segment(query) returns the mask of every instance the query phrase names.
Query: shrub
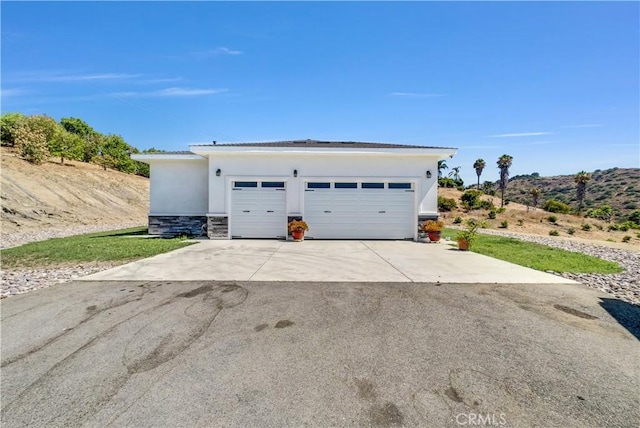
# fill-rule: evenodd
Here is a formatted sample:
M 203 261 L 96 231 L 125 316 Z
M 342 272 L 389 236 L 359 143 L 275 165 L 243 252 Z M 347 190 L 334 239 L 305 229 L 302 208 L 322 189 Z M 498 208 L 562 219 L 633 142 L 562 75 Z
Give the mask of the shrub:
M 614 224 L 610 225 L 609 225 L 607 229 L 609 232 L 614 231 L 618 231 L 618 226 Z
M 506 208 L 502 207 L 500 207 L 496 209 L 496 212 L 501 214 L 502 213 L 506 212 Z
M 482 192 L 475 190 L 469 190 L 465 192 L 460 198 L 465 208 L 470 209 L 478 208 L 480 203 L 480 196 Z
M 622 238 L 622 242 L 626 243 L 630 242 L 631 238 L 631 236 L 627 235 L 626 235 Z
M 551 199 L 546 201 L 543 207 L 543 209 L 549 212 L 556 213 L 569 213 L 571 210 L 570 206 L 562 202 L 555 200 Z
M 636 225 L 640 225 L 640 210 L 635 210 L 628 216 L 628 220 L 636 224 Z
M 567 233 L 570 235 L 574 235 L 576 231 L 575 228 L 571 227 L 567 230 Z
M 550 223 L 554 223 L 555 225 L 557 222 L 557 217 L 558 216 L 552 215 L 547 218 Z
M 492 201 L 486 200 L 479 200 L 477 206 L 482 209 L 491 210 L 495 209 L 495 206 Z
M 597 209 L 590 208 L 592 209 L 587 210 L 586 216 L 592 218 L 596 218 L 608 221 L 610 221 L 614 213 L 614 209 L 608 205 L 604 205 Z
M 591 225 L 586 223 L 585 223 L 581 225 L 581 229 L 584 231 L 590 231 L 591 229 Z
M 442 178 L 439 178 L 438 181 L 440 187 L 449 188 L 455 188 L 459 185 L 462 185 L 451 178 L 445 177 Z
M 462 218 L 458 216 L 458 217 L 455 218 L 453 222 L 455 224 L 461 224 L 462 222 Z
M 439 211 L 450 211 L 456 208 L 457 208 L 457 204 L 455 200 L 456 199 L 439 196 L 438 199 L 438 207 Z
M 522 219 L 518 219 L 517 221 L 519 226 L 524 226 L 524 220 Z
M 604 228 L 602 225 L 598 224 L 596 224 L 596 228 L 601 231 L 605 229 Z
M 625 222 L 618 225 L 618 229 L 619 231 L 623 231 L 625 232 L 629 230 L 629 225 Z
M 490 219 L 496 219 L 496 212 L 497 211 L 493 210 L 489 212 L 488 217 Z
M 506 228 L 504 229 L 508 228 L 508 222 L 509 221 L 505 220 L 501 222 L 500 227 L 501 228 Z
M 556 230 L 551 230 L 549 233 L 550 236 L 559 236 L 559 232 Z

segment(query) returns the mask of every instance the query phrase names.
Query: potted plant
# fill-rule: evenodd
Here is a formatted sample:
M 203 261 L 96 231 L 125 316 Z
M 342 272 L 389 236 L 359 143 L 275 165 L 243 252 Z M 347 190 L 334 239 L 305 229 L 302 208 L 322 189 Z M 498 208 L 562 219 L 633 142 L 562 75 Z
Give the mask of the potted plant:
M 296 220 L 294 219 L 288 223 L 288 228 L 291 233 L 294 240 L 299 242 L 304 240 L 304 232 L 309 229 L 307 223 L 302 220 Z
M 434 242 L 438 242 L 441 238 L 442 229 L 444 228 L 444 222 L 440 220 L 426 220 L 422 226 L 422 230 L 427 233 L 430 241 Z
M 461 251 L 468 251 L 471 245 L 475 239 L 479 228 L 483 226 L 483 224 L 477 220 L 472 218 L 466 221 L 466 228 L 458 232 L 457 236 L 458 246 Z

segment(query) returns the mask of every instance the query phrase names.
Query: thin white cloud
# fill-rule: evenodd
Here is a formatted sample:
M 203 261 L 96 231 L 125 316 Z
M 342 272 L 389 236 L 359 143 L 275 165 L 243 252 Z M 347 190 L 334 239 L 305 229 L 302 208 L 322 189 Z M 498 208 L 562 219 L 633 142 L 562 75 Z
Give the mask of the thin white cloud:
M 108 94 L 111 95 L 109 96 L 122 98 L 145 97 L 181 97 L 196 96 L 216 94 L 226 92 L 228 89 L 208 89 L 192 88 L 172 87 L 160 90 L 147 92 L 121 92 Z
M 528 132 L 524 133 L 512 133 L 502 134 L 490 135 L 489 137 L 497 138 L 518 137 L 540 136 L 543 135 L 550 135 L 553 133 L 549 132 Z
M 189 54 L 192 57 L 196 59 L 207 59 L 216 56 L 224 55 L 228 55 L 235 56 L 244 54 L 244 51 L 230 49 L 226 47 L 218 47 L 213 49 L 200 51 L 194 51 Z
M 5 97 L 13 97 L 17 96 L 24 95 L 29 91 L 23 88 L 11 88 L 9 89 L 0 89 L 0 96 Z
M 420 93 L 400 92 L 394 92 L 389 95 L 396 97 L 411 98 L 429 98 L 442 97 L 446 95 L 444 94 L 430 93 Z
M 134 83 L 145 84 L 169 83 L 181 81 L 184 79 L 181 77 L 177 77 L 175 78 L 163 78 L 149 79 L 137 81 Z
M 583 124 L 581 125 L 572 125 L 562 126 L 562 128 L 592 128 L 605 126 L 601 124 Z
M 41 73 L 35 72 L 33 73 L 25 73 L 17 78 L 8 80 L 19 82 L 67 82 L 90 81 L 109 81 L 133 79 L 141 76 L 138 74 L 112 73 L 77 74 L 79 73 L 61 73 L 43 72 Z

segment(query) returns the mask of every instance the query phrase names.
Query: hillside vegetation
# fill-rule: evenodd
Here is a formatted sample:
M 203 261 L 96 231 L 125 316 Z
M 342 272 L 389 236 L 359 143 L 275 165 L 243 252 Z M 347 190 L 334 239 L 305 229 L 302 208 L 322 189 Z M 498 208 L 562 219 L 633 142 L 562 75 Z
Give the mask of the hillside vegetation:
M 510 202 L 504 206 L 504 213 L 498 208 L 500 204 L 500 196 L 483 195 L 478 198 L 495 205 L 495 209 L 485 209 L 479 208 L 471 209 L 465 208 L 461 199 L 464 192 L 456 189 L 439 188 L 439 199 L 444 198 L 456 201 L 457 207 L 449 211 L 441 210 L 441 216 L 447 226 L 458 224 L 462 226 L 467 218 L 475 218 L 484 221 L 487 229 L 497 230 L 543 236 L 556 236 L 560 238 L 581 239 L 599 242 L 606 245 L 635 250 L 639 250 L 640 238 L 640 229 L 614 230 L 616 223 L 593 218 L 586 218 L 582 215 L 572 214 L 551 213 L 539 208 L 535 208 L 515 202 Z
M 614 210 L 614 218 L 625 218 L 635 210 L 640 209 L 640 168 L 614 168 L 606 170 L 597 170 L 591 173 L 591 179 L 586 186 L 586 193 L 583 205 L 583 212 L 591 208 L 597 209 L 603 205 L 610 205 Z M 521 175 L 512 177 L 505 192 L 505 197 L 525 205 L 531 203 L 530 190 L 535 187 L 540 188 L 539 206 L 543 206 L 545 201 L 552 199 L 568 204 L 574 209 L 578 206 L 576 186 L 573 175 L 566 175 L 547 177 L 540 177 L 536 175 Z
M 146 225 L 149 203 L 149 180 L 144 177 L 104 168 L 98 165 L 76 161 L 66 161 L 63 165 L 53 159 L 34 165 L 22 159 L 15 149 L 3 147 L 1 153 L 1 192 L 2 206 L 1 229 L 3 234 L 70 228 L 81 225 L 113 225 L 118 228 L 124 223 Z

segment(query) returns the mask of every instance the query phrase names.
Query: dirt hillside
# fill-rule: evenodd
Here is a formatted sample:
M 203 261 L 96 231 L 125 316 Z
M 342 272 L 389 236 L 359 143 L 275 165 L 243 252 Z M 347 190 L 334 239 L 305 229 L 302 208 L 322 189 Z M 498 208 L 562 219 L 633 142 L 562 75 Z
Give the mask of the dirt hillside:
M 2 235 L 23 232 L 65 229 L 80 225 L 117 225 L 125 223 L 133 223 L 146 224 L 149 205 L 149 179 L 112 170 L 104 170 L 99 166 L 82 162 L 66 161 L 62 164 L 53 159 L 40 165 L 33 165 L 19 158 L 13 150 L 3 147 L 1 151 L 1 185 L 2 215 L 0 224 Z
M 544 236 L 549 236 L 550 231 L 556 231 L 560 238 L 593 242 L 612 247 L 628 249 L 636 251 L 640 248 L 640 235 L 638 230 L 618 231 L 608 230 L 610 224 L 605 221 L 592 218 L 586 218 L 572 214 L 560 214 L 547 212 L 540 208 L 535 209 L 515 202 L 511 202 L 505 206 L 505 212 L 497 214 L 495 219 L 489 219 L 487 210 L 478 209 L 471 211 L 463 210 L 460 198 L 463 192 L 453 189 L 439 188 L 439 196 L 455 199 L 459 207 L 449 212 L 442 212 L 441 217 L 447 225 L 453 225 L 456 217 L 460 217 L 463 221 L 469 218 L 475 218 L 484 220 L 488 229 Z M 481 199 L 490 200 L 498 207 L 500 206 L 500 196 L 493 196 L 483 195 Z M 621 242 L 626 235 L 630 237 L 629 242 Z M 550 216 L 556 218 L 555 223 L 549 221 Z M 506 228 L 501 227 L 503 221 L 507 221 Z

